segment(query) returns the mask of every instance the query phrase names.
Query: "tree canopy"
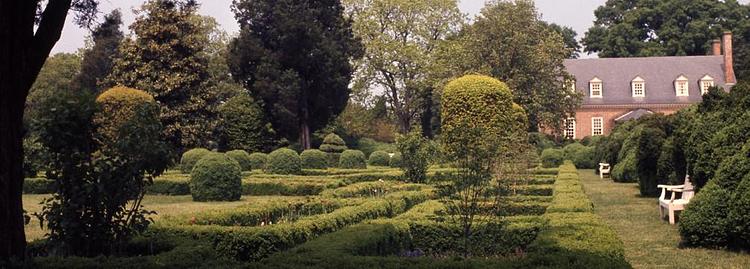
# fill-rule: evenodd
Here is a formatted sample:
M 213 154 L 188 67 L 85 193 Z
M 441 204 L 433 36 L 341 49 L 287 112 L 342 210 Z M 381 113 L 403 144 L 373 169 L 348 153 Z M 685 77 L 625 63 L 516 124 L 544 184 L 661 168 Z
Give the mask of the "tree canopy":
M 76 88 L 96 93 L 100 92 L 105 88 L 112 85 L 104 85 L 104 81 L 111 72 L 113 65 L 113 58 L 117 55 L 119 46 L 124 36 L 120 28 L 122 22 L 120 10 L 115 10 L 104 17 L 104 22 L 91 32 L 91 37 L 92 47 L 84 51 L 80 71 L 75 78 Z
M 209 36 L 203 19 L 196 14 L 198 6 L 195 1 L 185 0 L 149 0 L 137 11 L 138 17 L 130 27 L 136 38 L 126 38 L 120 48 L 119 56 L 114 60 L 114 66 L 109 78 L 109 82 L 143 90 L 153 95 L 162 107 L 161 119 L 167 139 L 176 150 L 204 145 L 211 140 L 215 113 L 211 109 L 211 102 L 214 94 L 206 84 L 209 80 L 208 57 L 204 52 L 209 45 Z
M 528 116 L 530 130 L 535 131 L 541 126 L 554 130 L 561 130 L 564 119 L 573 114 L 580 103 L 580 96 L 569 91 L 564 83 L 570 76 L 563 65 L 563 60 L 573 55 L 573 50 L 567 47 L 561 34 L 540 19 L 537 11 L 532 1 L 520 0 L 509 2 L 494 2 L 487 5 L 472 25 L 468 26 L 443 49 L 444 54 L 441 58 L 451 70 L 454 76 L 471 73 L 486 74 L 505 82 L 513 92 L 513 101 L 523 107 Z
M 644 0 L 611 0 L 595 10 L 596 19 L 593 26 L 589 29 L 582 40 L 586 52 L 598 53 L 600 57 L 632 57 L 655 56 L 694 55 L 705 55 L 711 51 L 711 41 L 719 37 L 724 30 L 740 30 L 745 23 L 750 13 L 748 6 L 740 4 L 735 0 L 720 1 L 706 0 L 666 0 L 662 1 Z
M 349 86 L 353 69 L 349 61 L 361 57 L 361 44 L 354 36 L 351 29 L 351 21 L 343 16 L 344 9 L 338 0 L 313 1 L 309 0 L 236 0 L 232 6 L 242 30 L 237 38 L 232 40 L 227 60 L 234 78 L 238 80 L 256 99 L 263 102 L 263 109 L 280 136 L 291 141 L 298 140 L 303 148 L 311 148 L 311 133 L 326 126 L 345 108 L 351 91 Z
M 439 43 L 460 30 L 465 18 L 459 9 L 457 0 L 373 0 L 345 0 L 347 10 L 354 20 L 354 32 L 360 37 L 365 48 L 365 56 L 356 63 L 358 67 L 355 78 L 355 86 L 369 89 L 382 88 L 395 117 L 400 133 L 407 133 L 414 124 L 418 122 L 426 103 L 431 102 L 431 94 L 434 88 L 433 82 L 430 78 L 430 70 L 435 63 L 434 59 Z

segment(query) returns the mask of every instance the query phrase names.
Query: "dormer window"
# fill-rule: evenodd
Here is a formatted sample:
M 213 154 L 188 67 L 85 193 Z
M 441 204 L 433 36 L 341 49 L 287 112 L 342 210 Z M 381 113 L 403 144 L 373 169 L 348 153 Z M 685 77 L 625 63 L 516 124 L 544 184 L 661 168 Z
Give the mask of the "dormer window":
M 643 80 L 640 76 L 638 77 L 637 77 L 631 81 L 631 88 L 632 96 L 635 97 L 645 97 L 645 80 Z
M 590 98 L 602 98 L 603 94 L 603 85 L 602 81 L 598 78 L 595 77 L 595 78 L 591 80 L 589 84 L 590 88 Z
M 675 88 L 676 96 L 689 96 L 689 86 L 688 79 L 684 76 L 682 75 L 676 79 L 674 83 L 675 83 Z
M 714 80 L 711 76 L 707 75 L 700 80 L 699 85 L 700 83 L 701 94 L 704 95 L 707 93 L 710 88 L 715 86 L 715 84 Z

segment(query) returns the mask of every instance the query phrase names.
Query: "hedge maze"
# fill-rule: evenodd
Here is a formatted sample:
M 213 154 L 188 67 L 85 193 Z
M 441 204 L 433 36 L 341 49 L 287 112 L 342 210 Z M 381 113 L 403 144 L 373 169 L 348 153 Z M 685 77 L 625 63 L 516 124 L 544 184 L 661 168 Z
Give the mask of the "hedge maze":
M 234 208 L 164 216 L 149 228 L 148 232 L 131 243 L 131 256 L 94 259 L 70 258 L 39 258 L 34 261 L 45 267 L 106 267 L 159 268 L 180 265 L 191 267 L 219 264 L 223 267 L 278 268 L 456 268 L 477 268 L 490 266 L 500 268 L 630 268 L 624 257 L 622 244 L 613 231 L 593 213 L 592 204 L 583 191 L 576 169 L 570 162 L 557 169 L 534 170 L 532 179 L 512 183 L 515 188 L 506 191 L 501 207 L 485 214 L 497 214 L 503 220 L 498 223 L 477 223 L 483 227 L 470 237 L 474 257 L 462 257 L 461 230 L 445 213 L 445 208 L 436 196 L 434 183 L 450 176 L 450 169 L 431 169 L 429 175 L 431 185 L 399 182 L 400 171 L 388 168 L 375 168 L 359 170 L 304 170 L 307 175 L 285 176 L 264 174 L 258 171 L 243 172 L 243 195 L 272 195 L 269 202 L 261 204 L 245 204 Z M 188 176 L 176 171 L 171 171 L 154 181 L 148 191 L 164 195 L 189 195 Z M 34 192 L 44 192 L 43 179 L 32 179 Z

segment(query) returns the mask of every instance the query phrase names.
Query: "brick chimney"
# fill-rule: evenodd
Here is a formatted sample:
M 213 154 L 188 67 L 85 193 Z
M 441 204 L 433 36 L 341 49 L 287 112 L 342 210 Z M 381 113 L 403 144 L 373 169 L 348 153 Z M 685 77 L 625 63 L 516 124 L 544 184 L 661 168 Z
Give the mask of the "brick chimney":
M 712 48 L 713 54 L 711 55 L 718 56 L 722 55 L 721 50 L 722 52 L 721 44 L 721 40 L 719 39 L 714 39 L 712 42 Z
M 724 65 L 725 79 L 727 84 L 731 84 L 732 85 L 736 84 L 736 80 L 735 75 L 733 68 L 733 60 L 732 37 L 732 33 L 726 30 L 723 34 L 723 45 Z

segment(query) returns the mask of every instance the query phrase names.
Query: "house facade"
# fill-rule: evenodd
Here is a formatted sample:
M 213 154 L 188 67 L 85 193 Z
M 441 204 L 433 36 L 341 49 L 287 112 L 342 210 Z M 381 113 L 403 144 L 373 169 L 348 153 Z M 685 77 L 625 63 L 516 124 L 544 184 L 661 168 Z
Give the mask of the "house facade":
M 568 138 L 579 139 L 589 136 L 608 135 L 616 124 L 650 114 L 656 113 L 671 114 L 692 104 L 700 102 L 704 93 L 711 87 L 716 86 L 729 90 L 736 82 L 733 68 L 732 47 L 732 33 L 725 32 L 721 40 L 714 40 L 712 46 L 712 55 L 699 56 L 649 57 L 625 58 L 571 59 L 563 62 L 567 70 L 575 79 L 568 82 L 571 91 L 580 92 L 583 98 L 582 106 L 577 109 L 575 116 L 568 119 L 565 123 L 564 135 Z

